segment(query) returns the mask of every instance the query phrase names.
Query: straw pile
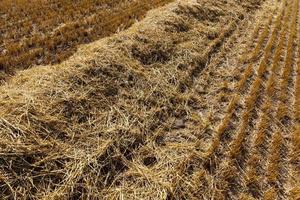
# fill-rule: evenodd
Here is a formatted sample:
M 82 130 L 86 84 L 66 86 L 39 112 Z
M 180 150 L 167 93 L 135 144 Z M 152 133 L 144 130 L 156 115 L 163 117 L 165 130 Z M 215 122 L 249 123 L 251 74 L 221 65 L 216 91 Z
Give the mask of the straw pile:
M 208 186 L 203 183 L 197 185 L 208 171 L 197 171 L 197 180 L 190 180 L 190 186 L 185 179 L 201 161 L 201 157 L 189 154 L 195 147 L 189 145 L 188 141 L 196 139 L 196 133 L 203 129 L 206 119 L 192 113 L 194 109 L 201 109 L 203 103 L 194 91 L 195 80 L 201 76 L 202 72 L 236 32 L 243 28 L 246 22 L 261 5 L 262 1 L 252 0 L 243 1 L 237 0 L 181 0 L 149 12 L 146 18 L 126 31 L 113 36 L 82 47 L 67 61 L 55 66 L 36 67 L 20 72 L 0 88 L 0 199 L 200 199 L 214 194 L 206 193 Z

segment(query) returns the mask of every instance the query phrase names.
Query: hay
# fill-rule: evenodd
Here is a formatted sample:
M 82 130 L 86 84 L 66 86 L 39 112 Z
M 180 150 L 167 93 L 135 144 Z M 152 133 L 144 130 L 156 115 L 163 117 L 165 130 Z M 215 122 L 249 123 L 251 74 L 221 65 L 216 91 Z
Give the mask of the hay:
M 256 1 L 246 1 L 240 5 L 238 0 L 218 1 L 200 0 L 176 1 L 161 8 L 149 12 L 146 18 L 126 31 L 113 36 L 82 47 L 78 52 L 67 61 L 55 66 L 36 67 L 20 72 L 0 88 L 0 196 L 4 199 L 176 199 L 191 198 L 200 199 L 211 195 L 208 188 L 214 184 L 205 171 L 199 171 L 197 176 L 190 179 L 192 172 L 202 164 L 201 154 L 188 141 L 198 141 L 197 131 L 204 127 L 206 118 L 192 114 L 193 108 L 202 106 L 192 87 L 197 77 L 234 32 L 238 26 L 256 6 Z M 188 157 L 192 151 L 194 156 Z

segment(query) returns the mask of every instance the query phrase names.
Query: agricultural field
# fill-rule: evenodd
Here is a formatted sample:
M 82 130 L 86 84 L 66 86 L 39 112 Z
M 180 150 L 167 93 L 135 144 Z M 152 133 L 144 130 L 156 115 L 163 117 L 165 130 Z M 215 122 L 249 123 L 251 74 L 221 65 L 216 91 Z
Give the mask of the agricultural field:
M 112 34 L 126 28 L 144 16 L 147 10 L 163 5 L 171 1 L 169 0 L 153 0 L 149 1 L 131 0 L 80 0 L 76 1 L 68 0 L 2 0 L 0 3 L 0 68 L 0 79 L 3 79 L 9 75 L 13 74 L 16 70 L 29 68 L 33 65 L 41 65 L 59 63 L 72 55 L 76 50 L 78 45 L 88 43 Z
M 27 64 L 17 61 L 26 50 L 13 54 L 6 49 L 13 43 L 22 44 L 29 35 L 16 27 L 27 19 L 40 21 L 40 28 L 45 24 L 37 11 L 42 9 L 28 6 L 20 0 L 20 8 L 15 8 L 6 0 L 0 2 L 5 9 L 0 11 L 1 20 L 6 19 L 4 33 L 1 37 L 4 77 L 0 90 L 0 199 L 58 199 L 95 199 L 190 200 L 228 200 L 300 200 L 300 13 L 300 0 L 214 0 L 134 1 L 56 1 L 38 4 L 65 12 L 61 18 L 50 18 L 49 27 L 38 29 L 37 33 L 50 40 L 55 39 L 57 34 L 48 32 L 54 28 L 65 33 L 91 33 L 91 38 L 86 36 L 63 37 L 63 45 L 50 50 L 43 46 L 43 61 L 39 62 L 39 56 L 29 60 Z M 13 9 L 31 9 L 38 13 L 20 17 L 9 17 Z M 92 18 L 98 15 L 97 8 L 101 9 L 99 16 L 106 16 L 117 23 L 104 23 L 106 17 Z M 8 31 L 10 27 L 20 31 L 16 37 L 8 35 L 14 31 Z M 132 5 L 139 5 L 131 12 L 134 16 L 127 14 Z M 32 49 L 36 49 L 40 42 L 32 42 Z M 68 55 L 57 62 L 61 55 Z

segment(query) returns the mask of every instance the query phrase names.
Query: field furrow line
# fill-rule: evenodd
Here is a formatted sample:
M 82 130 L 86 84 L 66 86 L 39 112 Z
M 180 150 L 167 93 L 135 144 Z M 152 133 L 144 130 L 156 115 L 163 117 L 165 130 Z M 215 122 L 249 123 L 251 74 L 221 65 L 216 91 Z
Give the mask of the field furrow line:
M 272 116 L 271 115 L 276 111 L 276 107 L 272 106 L 273 102 L 273 97 L 276 91 L 277 81 L 274 81 L 278 78 L 277 75 L 279 68 L 281 65 L 281 58 L 283 54 L 288 28 L 289 13 L 288 15 L 287 13 L 284 22 L 284 27 L 281 31 L 279 41 L 276 48 L 274 57 L 272 65 L 270 72 L 269 78 L 266 84 L 265 89 L 266 96 L 261 107 L 261 115 L 256 129 L 249 147 L 251 152 L 247 161 L 247 165 L 246 170 L 244 177 L 246 185 L 248 189 L 249 194 L 257 198 L 260 194 L 261 187 L 260 180 L 262 163 L 263 154 L 265 154 L 265 148 L 268 131 L 270 124 Z
M 241 78 L 240 83 L 239 81 L 235 87 L 237 91 L 239 91 L 232 99 L 227 108 L 226 114 L 221 123 L 218 127 L 216 131 L 216 135 L 212 142 L 211 146 L 210 147 L 206 153 L 205 157 L 210 158 L 214 153 L 217 149 L 220 144 L 222 138 L 224 133 L 228 127 L 230 123 L 231 118 L 235 111 L 235 109 L 241 97 L 239 96 L 244 92 L 240 90 L 245 88 L 243 88 L 243 87 L 248 79 L 248 76 L 252 75 L 251 70 L 254 74 L 254 71 L 252 71 L 252 66 L 250 63 L 249 66 L 246 70 L 244 74 L 245 74 L 245 76 Z M 277 23 L 276 22 L 276 26 L 273 31 L 275 33 L 270 36 L 270 37 L 265 50 L 267 50 L 265 54 L 263 59 L 260 64 L 257 73 L 258 77 L 262 76 L 266 69 L 267 65 L 266 60 L 267 62 L 270 58 L 271 54 L 269 52 L 272 48 L 275 37 L 279 27 L 280 23 Z M 258 48 L 262 46 L 263 40 L 259 40 L 258 44 L 254 51 L 253 55 L 255 56 Z M 256 87 L 257 88 L 253 88 L 253 94 L 256 94 L 255 90 L 259 89 L 257 86 L 260 86 L 260 80 L 257 79 L 256 83 Z M 265 39 L 266 35 L 264 30 L 261 37 Z M 278 22 L 281 17 L 279 16 L 277 19 Z
M 293 7 L 292 20 L 291 18 L 290 29 L 287 44 L 286 54 L 282 72 L 281 75 L 281 79 L 279 79 L 279 95 L 277 96 L 278 102 L 276 112 L 273 120 L 277 125 L 276 117 L 280 123 L 279 125 L 279 129 L 273 129 L 277 126 L 273 127 L 272 132 L 275 132 L 272 137 L 271 141 L 269 144 L 268 155 L 269 155 L 267 163 L 265 170 L 265 175 L 266 177 L 264 187 L 265 191 L 272 191 L 271 194 L 280 199 L 285 199 L 287 194 L 284 188 L 287 182 L 288 178 L 287 172 L 288 163 L 287 159 L 289 142 L 288 139 L 291 129 L 290 112 L 288 107 L 289 101 L 287 97 L 290 97 L 288 92 L 291 86 L 292 73 L 295 62 L 295 41 L 297 34 L 297 23 L 299 7 L 299 2 L 300 1 L 296 0 L 290 3 Z
M 281 23 L 282 19 L 285 9 L 283 8 L 280 12 L 275 21 L 275 26 L 272 32 L 264 50 L 263 59 L 260 64 L 257 70 L 256 78 L 254 78 L 253 85 L 249 92 L 249 97 L 246 101 L 246 106 L 248 113 L 243 114 L 243 121 L 241 125 L 240 130 L 245 130 L 250 116 L 249 114 L 252 110 L 256 103 L 256 97 L 258 97 L 266 71 L 267 71 L 267 63 L 271 62 L 270 59 L 272 59 L 272 50 L 280 31 L 281 27 Z M 235 89 L 238 94 L 233 97 L 227 108 L 226 115 L 223 119 L 222 123 L 217 130 L 219 137 L 213 141 L 210 147 L 204 156 L 204 161 L 203 165 L 207 167 L 204 168 L 211 170 L 216 168 L 215 163 L 212 159 L 212 155 L 221 156 L 218 154 L 214 154 L 220 144 L 222 137 L 220 133 L 225 132 L 230 122 L 232 116 L 235 112 L 235 108 L 240 100 L 242 94 L 245 89 L 244 86 L 251 75 L 252 77 L 254 72 L 253 68 L 253 64 L 250 63 L 246 69 L 240 81 L 236 84 Z M 234 144 L 231 147 L 232 150 L 227 154 L 228 158 L 234 159 L 237 155 L 237 148 L 239 151 L 242 145 L 243 141 L 244 132 L 240 131 L 240 133 Z M 229 177 L 224 177 L 223 180 L 224 182 L 220 181 L 220 185 L 224 185 L 219 189 L 227 192 L 233 189 L 230 185 L 235 183 L 230 183 L 230 177 L 234 174 L 233 167 L 226 172 Z M 262 47 L 262 44 L 266 37 L 266 27 L 259 38 L 264 38 L 264 39 L 260 39 L 258 44 L 253 53 L 254 57 L 258 56 L 257 51 L 258 47 Z M 192 160 L 202 159 L 200 155 L 198 155 L 194 152 L 181 164 L 184 165 L 189 162 L 193 162 Z M 229 196 L 231 194 L 222 194 L 223 197 Z M 234 164 L 230 160 L 229 165 Z M 209 172 L 213 174 L 213 171 Z
M 229 149 L 226 156 L 228 158 L 222 163 L 225 169 L 221 177 L 222 181 L 220 183 L 221 187 L 220 190 L 226 191 L 225 197 L 229 197 L 231 195 L 230 192 L 234 193 L 236 189 L 238 183 L 234 174 L 238 173 L 240 167 L 244 168 L 242 163 L 239 162 L 244 162 L 247 153 L 242 149 L 245 138 L 248 134 L 246 132 L 248 128 L 249 119 L 251 118 L 251 114 L 254 110 L 254 106 L 257 110 L 257 98 L 263 95 L 259 91 L 263 89 L 263 85 L 262 85 L 266 78 L 265 77 L 267 71 L 268 71 L 267 67 L 268 63 L 273 62 L 269 59 L 272 59 L 272 49 L 274 48 L 275 44 L 276 37 L 280 36 L 278 28 L 281 28 L 281 24 L 284 11 L 282 8 L 282 13 L 278 16 L 275 23 L 275 27 L 267 44 L 265 51 L 264 56 L 257 70 L 257 75 L 252 84 L 252 86 L 249 92 L 249 96 L 245 100 L 245 112 L 241 116 L 242 120 L 240 125 L 236 136 L 230 144 Z M 246 78 L 242 78 L 240 82 L 237 87 L 238 92 L 245 83 Z M 213 150 L 219 145 L 220 141 L 218 138 L 213 144 Z M 239 158 L 238 165 L 236 165 L 235 161 L 238 155 L 241 155 L 242 153 L 244 158 Z M 252 73 L 249 67 L 245 72 L 246 76 Z M 232 105 L 237 103 L 234 103 L 229 106 L 229 112 L 232 116 Z M 226 129 L 222 125 L 219 130 L 222 132 Z M 225 118 L 225 124 L 229 124 L 229 118 Z M 284 22 L 288 20 L 289 13 L 287 13 Z

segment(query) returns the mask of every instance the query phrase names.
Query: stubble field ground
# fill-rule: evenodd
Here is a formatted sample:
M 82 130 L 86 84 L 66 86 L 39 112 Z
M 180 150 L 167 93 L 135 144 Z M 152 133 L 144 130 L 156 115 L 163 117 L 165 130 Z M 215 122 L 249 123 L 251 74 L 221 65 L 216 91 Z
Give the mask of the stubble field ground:
M 7 75 L 13 75 L 17 69 L 26 69 L 33 65 L 40 65 L 60 63 L 76 52 L 78 45 L 89 43 L 127 28 L 138 20 L 142 19 L 147 11 L 165 4 L 171 2 L 171 0 L 155 0 L 147 1 L 127 0 L 123 1 L 117 0 L 79 0 L 81 1 L 63 0 L 56 1 L 50 0 L 19 0 L 15 1 L 9 0 L 4 0 L 0 2 L 0 23 L 1 27 L 0 32 L 0 80 L 7 78 Z
M 26 70 L 18 70 L 0 86 L 0 196 L 4 199 L 164 199 L 168 200 L 195 199 L 261 199 L 265 200 L 282 199 L 299 200 L 300 196 L 300 81 L 299 75 L 300 51 L 299 0 L 217 0 L 178 0 L 148 12 L 144 19 L 134 24 L 130 28 L 112 36 L 79 47 L 77 52 L 65 61 L 57 65 L 33 66 Z

